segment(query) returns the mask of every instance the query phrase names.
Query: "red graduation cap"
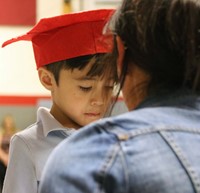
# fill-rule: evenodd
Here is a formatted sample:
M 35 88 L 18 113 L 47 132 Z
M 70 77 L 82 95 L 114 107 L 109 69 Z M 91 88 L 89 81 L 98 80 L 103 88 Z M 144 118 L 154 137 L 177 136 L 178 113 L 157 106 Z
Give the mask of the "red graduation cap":
M 36 64 L 37 64 L 37 69 L 40 67 L 48 64 L 54 62 L 81 56 L 99 53 L 106 53 L 111 51 L 112 47 L 112 37 L 107 35 L 103 35 L 103 28 L 106 23 L 114 11 L 113 9 L 99 9 L 97 10 L 85 11 L 76 13 L 66 14 L 59 16 L 48 18 L 41 19 L 30 31 L 25 34 L 15 38 L 13 38 L 3 43 L 2 46 L 3 47 L 11 43 L 22 40 L 32 41 Z

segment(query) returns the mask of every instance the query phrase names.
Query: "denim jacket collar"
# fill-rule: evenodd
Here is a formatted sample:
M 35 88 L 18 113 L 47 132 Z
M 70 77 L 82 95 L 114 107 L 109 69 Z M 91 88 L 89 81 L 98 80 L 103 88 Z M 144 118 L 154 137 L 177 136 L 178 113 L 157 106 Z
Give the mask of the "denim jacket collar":
M 172 92 L 164 92 L 161 94 L 152 95 L 148 97 L 138 105 L 136 109 L 138 109 L 148 107 L 169 106 L 167 107 L 170 107 L 171 106 L 179 108 L 190 108 L 200 110 L 200 96 L 195 94 L 191 94 L 191 91 L 185 90 L 180 90 L 182 91 Z

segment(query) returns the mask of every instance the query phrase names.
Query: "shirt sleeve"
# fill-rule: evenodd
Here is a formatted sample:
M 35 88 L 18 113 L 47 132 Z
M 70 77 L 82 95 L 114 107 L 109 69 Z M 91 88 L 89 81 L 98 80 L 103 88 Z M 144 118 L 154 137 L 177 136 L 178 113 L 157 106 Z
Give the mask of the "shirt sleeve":
M 78 149 L 72 146 L 69 147 L 66 143 L 63 144 L 62 146 L 58 145 L 53 151 L 46 163 L 42 174 L 40 183 L 39 188 L 39 193 L 57 193 L 55 192 L 64 193 L 95 193 L 94 189 L 96 189 L 95 185 L 93 181 L 90 181 L 94 179 L 89 175 L 91 174 L 86 165 L 89 165 L 86 163 L 90 163 L 90 157 L 85 157 L 87 156 L 82 157 L 79 153 L 80 147 Z M 96 165 L 90 164 L 92 167 L 96 167 Z M 65 139 L 64 142 L 67 142 Z
M 9 156 L 9 160 L 3 187 L 3 193 L 28 193 L 26 192 L 33 193 L 37 193 L 37 183 L 34 165 L 32 155 L 27 143 L 24 140 L 24 139 L 17 135 L 14 135 L 11 140 L 10 145 Z
M 104 184 L 105 177 L 110 176 L 108 173 L 113 164 L 113 161 L 118 154 L 119 146 L 116 140 L 117 140 L 115 136 L 110 136 L 103 130 L 99 133 L 99 128 L 91 127 L 85 129 L 83 128 L 78 132 L 74 134 L 70 137 L 66 139 L 57 146 L 53 151 L 49 157 L 46 163 L 42 174 L 40 183 L 39 188 L 39 193 L 83 193 L 106 192 Z M 113 175 L 110 179 L 114 179 Z

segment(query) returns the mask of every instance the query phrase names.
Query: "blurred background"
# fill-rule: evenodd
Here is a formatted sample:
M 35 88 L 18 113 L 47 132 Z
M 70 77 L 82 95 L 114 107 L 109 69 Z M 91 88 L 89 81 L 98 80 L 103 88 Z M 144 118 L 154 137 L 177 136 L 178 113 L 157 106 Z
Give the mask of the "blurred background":
M 6 114 L 11 114 L 14 118 L 18 129 L 23 129 L 32 123 L 36 121 L 36 111 L 39 106 L 43 106 L 50 107 L 51 103 L 49 92 L 43 88 L 39 81 L 38 77 L 31 44 L 30 42 L 21 41 L 0 49 L 0 119 L 1 121 Z M 0 0 L 0 46 L 5 41 L 9 39 L 25 33 L 31 29 L 41 18 L 50 17 L 66 13 L 74 12 L 93 9 L 108 8 L 117 8 L 121 0 L 16 0 Z M 121 97 L 120 98 L 114 110 L 112 115 L 119 114 L 127 110 Z

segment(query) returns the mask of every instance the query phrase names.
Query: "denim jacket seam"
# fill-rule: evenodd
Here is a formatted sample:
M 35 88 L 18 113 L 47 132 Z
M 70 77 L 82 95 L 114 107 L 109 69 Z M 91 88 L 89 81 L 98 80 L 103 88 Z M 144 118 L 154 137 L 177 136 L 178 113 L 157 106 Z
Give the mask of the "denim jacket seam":
M 200 193 L 200 183 L 199 178 L 195 171 L 192 167 L 189 161 L 184 155 L 180 147 L 175 141 L 172 136 L 169 132 L 161 131 L 160 134 L 166 142 L 170 147 L 178 159 L 188 175 L 190 179 L 194 189 L 196 193 Z
M 100 165 L 99 173 L 103 180 L 102 182 L 102 186 L 104 186 L 104 181 L 106 177 L 106 174 L 108 174 L 108 172 L 112 166 L 115 159 L 116 159 L 117 155 L 119 155 L 119 152 L 121 152 L 121 148 L 120 144 L 116 143 L 115 144 L 114 143 L 108 152 L 101 166 Z M 102 193 L 102 191 L 97 187 L 96 191 L 94 192 L 98 193 Z
M 113 132 L 111 133 L 115 133 L 119 140 L 121 141 L 125 141 L 129 139 L 140 135 L 144 135 L 146 134 L 158 132 L 165 131 L 178 131 L 187 132 L 196 133 L 200 134 L 200 129 L 196 128 L 186 128 L 174 126 L 169 126 L 171 127 L 167 126 L 159 125 L 155 127 L 141 128 L 139 128 L 130 132 Z
M 119 148 L 118 149 L 115 143 L 113 146 L 112 144 L 112 146 L 105 157 L 105 159 L 103 161 L 101 166 L 100 167 L 99 172 L 98 172 L 100 176 L 103 180 L 102 181 L 102 187 L 104 184 L 105 177 L 107 172 L 111 166 L 115 158 Z M 100 190 L 97 186 L 96 188 L 97 188 L 95 192 L 98 193 L 102 193 L 101 188 Z M 114 151 L 114 155 L 113 153 Z
M 126 158 L 126 156 L 123 150 L 121 142 L 120 143 L 120 152 L 119 153 L 121 160 L 122 165 L 125 172 L 124 171 L 125 181 L 126 187 L 124 187 L 124 193 L 129 191 L 130 186 L 129 179 L 128 167 L 126 166 L 128 166 L 127 161 L 125 158 Z
M 115 132 L 116 136 L 118 137 L 119 141 L 125 141 L 131 138 L 133 138 L 137 136 L 144 135 L 152 133 L 168 133 L 171 131 L 177 131 L 195 133 L 200 134 L 200 130 L 197 128 L 186 128 L 174 126 L 170 126 L 160 125 L 159 126 L 146 128 L 140 128 L 130 132 Z M 200 183 L 198 175 L 195 172 L 189 163 L 189 160 L 186 159 L 183 154 L 181 150 L 175 142 L 168 139 L 169 141 L 168 143 L 182 164 L 187 173 L 193 185 L 194 190 L 198 193 L 200 193 Z M 174 145 L 175 147 L 171 146 Z

